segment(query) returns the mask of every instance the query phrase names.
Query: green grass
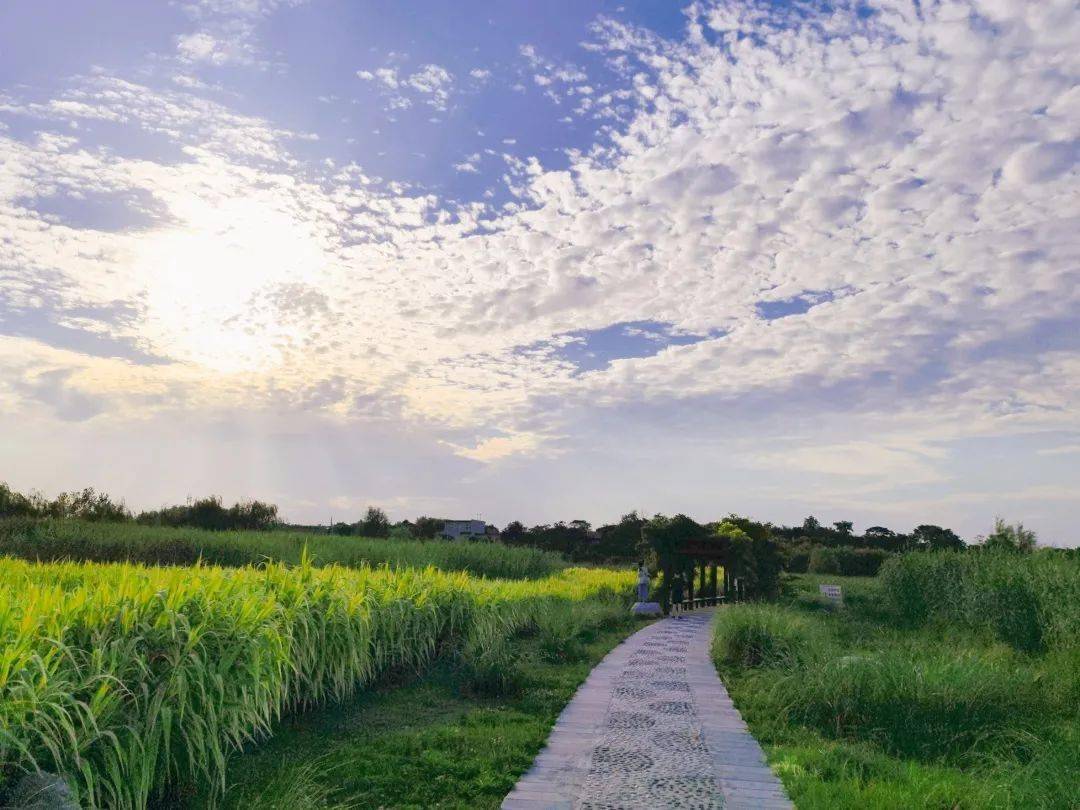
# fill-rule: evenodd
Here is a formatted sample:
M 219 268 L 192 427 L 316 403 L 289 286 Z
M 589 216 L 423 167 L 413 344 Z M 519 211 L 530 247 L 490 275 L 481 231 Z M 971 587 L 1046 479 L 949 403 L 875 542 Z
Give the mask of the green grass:
M 735 701 L 799 808 L 1076 808 L 1080 800 L 1080 648 L 1066 641 L 1037 652 L 995 632 L 993 624 L 947 621 L 940 615 L 913 624 L 897 614 L 885 579 L 808 576 L 790 577 L 779 605 L 738 605 L 720 613 L 712 653 Z M 820 582 L 841 583 L 846 607 L 837 610 L 816 593 Z M 1049 625 L 1061 626 L 1053 610 L 1042 613 Z M 1059 632 L 1047 632 L 1045 638 L 1063 639 Z
M 565 639 L 552 651 L 552 628 L 513 638 L 512 649 L 519 673 L 514 687 L 498 695 L 469 689 L 469 679 L 456 662 L 444 660 L 423 677 L 366 691 L 352 700 L 282 722 L 268 744 L 233 758 L 228 769 L 229 786 L 222 806 L 228 810 L 253 807 L 288 810 L 313 810 L 317 808 L 496 808 L 533 761 L 556 718 L 593 666 L 614 646 L 636 628 L 621 605 L 616 613 L 594 605 L 560 634 Z M 204 807 L 208 796 L 198 793 L 179 803 L 189 808 Z M 571 640 L 580 650 L 569 661 L 558 651 Z
M 883 596 L 892 615 L 907 626 L 959 626 L 990 636 L 1022 651 L 1036 653 L 1051 649 L 1077 648 L 1080 643 L 1080 558 L 1063 556 L 1052 549 L 1031 554 L 997 553 L 954 553 L 910 554 L 889 561 L 881 570 Z
M 478 692 L 506 691 L 522 673 L 504 639 L 521 634 L 539 634 L 548 613 L 578 602 L 599 614 L 625 608 L 633 573 L 571 568 L 543 580 L 490 580 L 432 569 L 385 569 L 268 565 L 262 568 L 154 567 L 84 563 L 36 564 L 0 558 L 0 797 L 24 773 L 38 768 L 64 777 L 84 807 L 139 808 L 154 805 L 176 785 L 199 784 L 212 795 L 224 787 L 226 758 L 237 748 L 265 739 L 282 714 L 298 712 L 331 700 L 345 700 L 379 677 L 423 670 L 439 659 L 453 660 L 466 685 Z M 487 656 L 498 642 L 504 645 L 494 668 Z M 514 675 L 492 684 L 492 671 Z
M 151 565 L 192 565 L 200 561 L 210 565 L 239 566 L 273 561 L 297 565 L 305 553 L 314 565 L 338 564 L 349 568 L 364 565 L 420 568 L 431 565 L 445 571 L 464 571 L 477 576 L 519 579 L 548 576 L 567 567 L 560 555 L 536 549 L 481 542 L 411 541 L 325 535 L 280 531 L 221 531 L 61 520 L 0 519 L 0 554 L 38 561 L 130 562 Z

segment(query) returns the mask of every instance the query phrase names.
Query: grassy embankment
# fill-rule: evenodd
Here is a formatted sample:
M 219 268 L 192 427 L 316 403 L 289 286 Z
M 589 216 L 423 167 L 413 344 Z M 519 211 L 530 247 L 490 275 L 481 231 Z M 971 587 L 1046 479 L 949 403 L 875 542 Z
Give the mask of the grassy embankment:
M 282 531 L 210 531 L 187 528 L 150 527 L 129 523 L 94 523 L 71 520 L 4 519 L 0 521 L 0 554 L 38 561 L 132 562 L 153 565 L 192 565 L 198 562 L 223 566 L 241 566 L 273 561 L 297 565 L 305 553 L 313 565 L 421 567 L 431 565 L 445 571 L 463 571 L 479 576 L 506 578 L 532 578 L 552 575 L 567 566 L 559 555 L 535 549 L 480 542 L 409 541 L 325 535 Z
M 732 695 L 799 808 L 1077 808 L 1080 798 L 1080 563 L 1044 554 L 995 556 L 970 554 L 913 554 L 888 562 L 877 579 L 802 575 L 789 580 L 781 605 L 739 605 L 721 613 L 712 653 Z M 846 607 L 834 610 L 816 594 L 821 582 L 839 582 L 844 588 Z
M 36 767 L 64 776 L 84 806 L 143 807 L 176 800 L 177 791 L 194 785 L 210 797 L 226 785 L 226 761 L 237 748 L 266 737 L 282 716 L 331 700 L 346 700 L 377 679 L 420 672 L 439 660 L 454 668 L 460 682 L 477 692 L 506 690 L 521 671 L 512 639 L 530 634 L 555 647 L 577 643 L 565 630 L 580 615 L 614 616 L 623 611 L 633 574 L 571 568 L 544 579 L 514 581 L 481 579 L 434 569 L 385 569 L 267 565 L 261 568 L 155 567 L 85 563 L 32 563 L 0 559 L 0 795 L 26 771 Z

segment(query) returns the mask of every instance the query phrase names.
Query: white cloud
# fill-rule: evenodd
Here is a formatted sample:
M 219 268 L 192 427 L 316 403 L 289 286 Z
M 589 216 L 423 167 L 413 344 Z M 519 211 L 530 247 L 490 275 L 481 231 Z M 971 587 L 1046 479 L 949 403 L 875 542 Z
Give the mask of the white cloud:
M 189 65 L 207 64 L 215 66 L 236 65 L 266 69 L 272 64 L 264 56 L 258 42 L 257 27 L 259 22 L 282 8 L 303 5 L 308 0 L 194 0 L 178 4 L 189 17 L 199 25 L 199 30 L 176 37 L 178 58 Z
M 412 105 L 412 99 L 406 94 L 414 94 L 436 110 L 445 111 L 455 84 L 454 76 L 443 67 L 435 64 L 425 64 L 412 73 L 404 74 L 395 67 L 384 67 L 373 70 L 359 70 L 356 74 L 360 79 L 378 84 L 386 95 L 388 106 L 392 109 L 405 109 Z
M 764 436 L 761 414 L 781 413 L 794 424 L 834 413 L 848 431 L 821 437 L 799 429 L 788 455 L 770 445 L 769 461 L 790 458 L 802 473 L 836 475 L 853 461 L 877 478 L 836 484 L 848 493 L 886 492 L 890 480 L 942 486 L 948 459 L 925 450 L 965 439 L 1079 430 L 1080 208 L 1076 162 L 1080 22 L 1068 3 L 923 5 L 921 14 L 898 0 L 865 19 L 849 4 L 793 22 L 782 10 L 737 3 L 694 6 L 689 39 L 677 43 L 610 21 L 597 28 L 595 45 L 625 69 L 625 87 L 579 95 L 623 113 L 626 123 L 555 171 L 535 160 L 510 159 L 506 172 L 516 202 L 497 211 L 482 202 L 452 205 L 423 190 L 375 182 L 358 167 L 328 168 L 301 162 L 289 147 L 298 135 L 187 94 L 156 93 L 138 84 L 100 77 L 48 101 L 27 102 L 0 95 L 0 112 L 36 121 L 47 135 L 22 139 L 0 129 L 0 294 L 21 312 L 39 311 L 44 278 L 67 315 L 124 301 L 135 314 L 114 333 L 176 363 L 132 371 L 123 362 L 63 355 L 72 375 L 38 380 L 35 397 L 89 380 L 118 403 L 92 420 L 128 417 L 161 401 L 288 403 L 343 419 L 397 419 L 425 425 L 474 456 L 539 453 L 554 436 L 601 413 L 585 443 L 628 414 L 648 412 L 633 440 L 669 420 L 696 418 Z M 707 339 L 582 374 L 560 349 L 564 333 L 652 320 Z M 34 211 L 35 200 L 96 191 L 150 194 L 165 210 L 161 222 L 141 231 L 106 231 L 48 222 Z M 395 63 L 357 74 L 394 102 L 449 106 L 455 79 L 437 64 L 403 71 Z M 141 129 L 179 145 L 183 159 L 159 162 L 112 153 L 72 139 L 67 124 L 98 120 Z M 565 65 L 549 64 L 534 50 L 522 54 L 562 91 L 594 86 Z M 323 295 L 308 317 L 287 317 L 286 281 Z M 766 321 L 756 305 L 804 297 L 819 302 L 806 312 Z M 3 359 L 6 381 L 34 376 L 17 358 L 36 342 L 21 337 Z M 33 409 L 26 388 L 3 383 L 0 399 L 9 414 Z M 216 45 L 195 40 L 196 51 L 212 61 Z
M 481 462 L 493 462 L 519 454 L 536 452 L 542 445 L 541 437 L 525 433 L 516 433 L 511 435 L 494 437 L 482 440 L 473 447 L 462 447 L 453 445 L 456 454 L 462 457 Z
M 565 96 L 574 94 L 585 88 L 587 93 L 592 93 L 592 88 L 587 85 L 588 76 L 581 67 L 569 62 L 557 62 L 541 55 L 535 45 L 526 44 L 519 47 L 519 52 L 524 58 L 533 72 L 532 79 L 535 84 L 545 89 L 543 94 L 557 104 L 561 104 Z
M 774 452 L 752 452 L 745 461 L 748 465 L 768 468 L 791 469 L 820 474 L 858 479 L 870 479 L 885 487 L 902 480 L 906 485 L 935 483 L 947 480 L 935 463 L 944 455 L 938 448 L 893 446 L 867 441 L 850 441 L 831 445 L 807 444 Z
M 203 61 L 220 65 L 230 60 L 223 44 L 208 34 L 203 32 L 193 34 L 183 35 L 177 38 L 177 48 L 182 57 L 192 61 Z

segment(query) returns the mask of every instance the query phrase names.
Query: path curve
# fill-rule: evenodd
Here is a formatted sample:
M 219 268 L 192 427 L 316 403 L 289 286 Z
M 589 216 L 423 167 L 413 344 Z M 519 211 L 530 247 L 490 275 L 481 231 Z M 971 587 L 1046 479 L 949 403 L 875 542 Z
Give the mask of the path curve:
M 620 644 L 593 670 L 558 719 L 543 750 L 501 805 L 504 810 L 610 810 L 640 808 L 690 808 L 694 810 L 794 808 L 730 699 L 710 659 L 712 608 L 663 620 L 642 629 Z

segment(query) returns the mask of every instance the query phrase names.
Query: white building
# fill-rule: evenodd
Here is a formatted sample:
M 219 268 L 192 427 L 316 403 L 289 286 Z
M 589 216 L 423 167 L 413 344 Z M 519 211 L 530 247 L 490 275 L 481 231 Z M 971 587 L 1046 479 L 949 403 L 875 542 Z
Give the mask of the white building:
M 442 535 L 445 538 L 450 540 L 467 539 L 480 539 L 485 537 L 486 533 L 486 525 L 484 521 L 480 520 L 445 520 Z

